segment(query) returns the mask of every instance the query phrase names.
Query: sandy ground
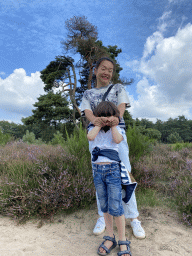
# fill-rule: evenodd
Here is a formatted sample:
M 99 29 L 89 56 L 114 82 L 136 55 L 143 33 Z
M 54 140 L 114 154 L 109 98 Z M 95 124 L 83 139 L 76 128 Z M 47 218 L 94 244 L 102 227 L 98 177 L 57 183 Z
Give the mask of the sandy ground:
M 88 210 L 83 210 L 67 216 L 56 216 L 54 223 L 46 223 L 40 228 L 38 228 L 38 222 L 30 221 L 23 225 L 17 225 L 14 221 L 9 218 L 0 216 L 0 228 L 1 232 L 0 239 L 0 256 L 21 256 L 23 255 L 28 256 L 37 255 L 41 256 L 48 255 L 52 255 L 57 256 L 61 255 L 66 256 L 81 256 L 86 255 L 93 256 L 97 255 L 96 251 L 99 245 L 103 240 L 103 236 L 105 233 L 99 236 L 94 236 L 92 232 L 97 219 L 97 215 L 96 206 L 92 206 L 92 209 Z M 126 220 L 126 231 L 127 237 L 131 242 L 131 250 L 133 256 L 151 255 L 156 256 L 174 256 L 181 255 L 192 256 L 192 229 L 185 226 L 179 222 L 176 214 L 166 209 L 156 208 L 145 208 L 140 210 L 140 217 L 139 217 L 146 232 L 146 238 L 142 240 L 136 239 L 132 234 L 132 230 L 130 226 L 130 222 Z M 112 256 L 116 255 L 120 248 L 116 247 L 111 253 Z M 116 227 L 114 232 L 118 240 Z

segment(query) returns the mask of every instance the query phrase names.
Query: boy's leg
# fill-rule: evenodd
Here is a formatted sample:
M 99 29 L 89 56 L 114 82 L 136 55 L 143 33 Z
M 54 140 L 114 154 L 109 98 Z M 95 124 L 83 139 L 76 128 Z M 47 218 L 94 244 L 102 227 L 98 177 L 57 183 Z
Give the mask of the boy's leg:
M 125 232 L 125 218 L 124 214 L 118 217 L 115 217 L 115 221 L 117 228 L 118 232 L 119 240 L 126 241 Z
M 106 226 L 106 230 L 107 236 L 113 237 L 113 216 L 108 213 L 104 213 L 104 217 Z M 113 242 L 108 240 L 106 240 L 104 244 L 109 250 L 110 248 L 113 244 Z M 100 252 L 102 253 L 106 253 L 106 251 L 102 248 L 100 248 Z
M 119 216 L 123 215 L 124 212 L 122 204 L 121 183 L 121 179 L 120 168 L 118 163 L 111 163 L 111 164 L 108 169 L 105 173 L 105 183 L 107 187 L 108 206 L 108 210 L 104 214 L 107 235 L 110 237 L 114 237 L 113 232 L 113 216 Z M 104 242 L 104 245 L 109 249 L 113 246 L 113 242 L 108 240 Z M 106 253 L 105 249 L 101 248 L 100 247 L 100 252 L 102 253 Z M 124 222 L 125 224 L 125 220 L 124 218 Z M 125 232 L 125 227 L 124 230 Z
M 125 232 L 125 217 L 126 216 L 122 215 L 118 217 L 115 217 L 115 220 L 118 232 L 119 240 L 122 241 L 126 241 Z M 125 245 L 120 245 L 120 250 L 123 251 L 127 250 L 127 246 Z M 122 256 L 128 256 L 131 254 L 125 254 Z

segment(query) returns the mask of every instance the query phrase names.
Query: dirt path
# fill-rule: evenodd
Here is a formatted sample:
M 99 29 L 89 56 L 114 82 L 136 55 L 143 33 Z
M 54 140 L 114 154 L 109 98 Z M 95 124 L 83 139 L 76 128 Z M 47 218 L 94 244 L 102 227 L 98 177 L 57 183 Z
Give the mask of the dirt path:
M 41 228 L 37 228 L 37 223 L 33 222 L 29 222 L 25 225 L 17 226 L 15 222 L 6 217 L 0 217 L 0 228 L 1 232 L 0 239 L 0 256 L 23 256 L 21 255 L 30 256 L 34 255 L 45 256 L 52 255 L 57 256 L 61 255 L 66 256 L 81 256 L 85 255 L 93 256 L 97 255 L 96 251 L 99 245 L 102 241 L 103 234 L 97 237 L 92 234 L 92 231 L 97 219 L 97 212 L 95 206 L 91 210 L 87 211 L 82 210 L 76 213 L 66 216 L 58 216 L 53 224 L 44 224 Z M 140 217 L 139 217 L 146 232 L 146 238 L 143 240 L 138 240 L 133 236 L 129 221 L 126 222 L 126 230 L 128 239 L 131 241 L 131 250 L 133 256 L 151 255 L 156 256 L 175 256 L 179 255 L 184 256 L 192 256 L 192 229 L 186 227 L 178 221 L 177 215 L 167 210 L 158 208 L 146 208 L 141 210 L 140 211 Z M 112 256 L 117 255 L 118 247 L 116 247 L 110 255 Z M 117 231 L 115 228 L 115 234 L 117 237 Z

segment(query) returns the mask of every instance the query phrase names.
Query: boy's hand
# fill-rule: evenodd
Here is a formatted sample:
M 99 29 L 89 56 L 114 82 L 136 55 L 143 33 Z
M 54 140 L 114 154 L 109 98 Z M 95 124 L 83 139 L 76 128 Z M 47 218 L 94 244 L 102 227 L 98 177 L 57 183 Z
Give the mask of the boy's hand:
M 101 117 L 101 119 L 103 122 L 103 127 L 107 125 L 109 125 L 108 117 Z
M 116 126 L 119 124 L 119 118 L 117 117 L 112 116 L 108 118 L 108 122 L 109 121 L 111 127 Z
M 104 127 L 106 124 L 105 123 L 105 119 L 104 121 L 102 117 L 96 117 L 94 120 L 93 125 L 94 123 L 94 126 Z

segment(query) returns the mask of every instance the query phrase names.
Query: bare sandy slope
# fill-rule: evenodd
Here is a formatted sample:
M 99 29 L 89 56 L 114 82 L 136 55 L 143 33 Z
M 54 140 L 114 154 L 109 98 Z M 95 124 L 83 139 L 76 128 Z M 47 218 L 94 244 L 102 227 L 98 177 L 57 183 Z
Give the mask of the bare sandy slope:
M 97 237 L 92 234 L 92 231 L 97 219 L 97 213 L 95 205 L 92 210 L 82 210 L 76 213 L 66 216 L 57 216 L 54 223 L 50 224 L 51 223 L 44 224 L 41 228 L 37 228 L 37 222 L 29 222 L 26 224 L 18 226 L 14 221 L 6 217 L 0 217 L 0 228 L 1 232 L 0 237 L 0 256 L 9 256 L 16 255 L 20 256 L 24 255 L 28 256 L 37 255 L 43 256 L 48 255 L 60 256 L 58 255 L 71 256 L 87 255 L 92 256 L 97 255 L 96 251 L 99 245 L 102 241 L 103 234 Z M 146 232 L 146 239 L 142 240 L 138 240 L 133 236 L 129 221 L 126 222 L 126 231 L 128 239 L 131 241 L 131 250 L 133 256 L 151 255 L 158 256 L 178 256 L 176 255 L 188 256 L 192 256 L 192 229 L 186 227 L 179 222 L 176 214 L 164 209 L 156 208 L 146 208 L 140 210 L 140 219 Z M 116 255 L 119 249 L 117 246 L 110 255 Z M 115 234 L 117 237 L 117 230 L 115 227 Z

